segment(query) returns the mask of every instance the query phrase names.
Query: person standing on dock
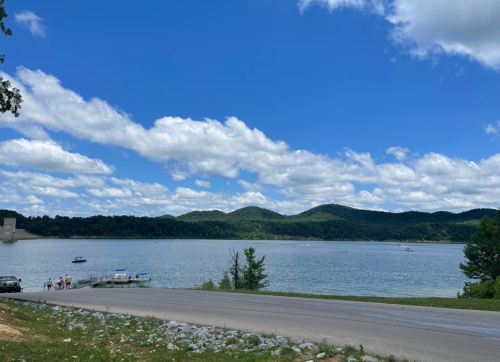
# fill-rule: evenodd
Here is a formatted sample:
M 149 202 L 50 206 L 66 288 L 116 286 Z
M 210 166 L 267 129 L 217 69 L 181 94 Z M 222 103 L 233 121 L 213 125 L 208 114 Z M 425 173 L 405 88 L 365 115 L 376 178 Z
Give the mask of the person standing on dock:
M 49 291 L 50 291 L 52 287 L 52 283 L 53 284 L 51 280 L 51 279 L 50 277 L 46 283 L 48 292 Z
M 66 289 L 71 289 L 71 275 L 70 277 L 67 273 L 65 279 Z

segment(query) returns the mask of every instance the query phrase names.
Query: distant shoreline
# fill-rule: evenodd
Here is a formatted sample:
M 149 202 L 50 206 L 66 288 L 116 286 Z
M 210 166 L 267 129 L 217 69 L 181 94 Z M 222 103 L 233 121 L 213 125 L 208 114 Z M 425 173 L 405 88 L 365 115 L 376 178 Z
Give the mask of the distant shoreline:
M 285 238 L 277 237 L 273 239 L 253 239 L 229 238 L 225 239 L 219 238 L 214 239 L 194 238 L 184 238 L 154 237 L 150 238 L 142 237 L 127 237 L 85 236 L 71 236 L 68 238 L 63 238 L 55 236 L 35 236 L 31 237 L 17 238 L 18 241 L 29 240 L 55 239 L 68 240 L 81 240 L 85 239 L 106 240 L 223 240 L 246 241 L 318 241 L 325 242 L 323 241 L 340 242 L 379 242 L 423 244 L 454 244 L 465 245 L 469 242 L 463 241 L 459 242 L 447 241 L 417 240 L 363 240 L 341 239 L 335 239 L 331 240 L 329 239 L 307 238 Z

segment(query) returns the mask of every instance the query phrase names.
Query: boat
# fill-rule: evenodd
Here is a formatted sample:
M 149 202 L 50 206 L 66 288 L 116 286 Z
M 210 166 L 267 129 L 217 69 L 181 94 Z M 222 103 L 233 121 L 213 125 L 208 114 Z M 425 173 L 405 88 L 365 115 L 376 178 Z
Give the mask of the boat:
M 126 275 L 126 269 L 117 269 L 115 272 L 115 276 L 110 278 L 105 279 L 105 282 L 109 284 L 126 284 L 131 283 L 132 277 L 127 278 Z
M 72 262 L 73 263 L 79 263 L 86 262 L 87 260 L 80 256 L 77 256 L 77 258 L 76 256 Z
M 154 243 L 159 243 L 159 240 L 155 240 L 157 241 L 154 241 Z
M 413 251 L 410 247 L 406 247 L 404 250 L 404 251 L 409 252 L 413 252 Z
M 136 274 L 135 278 L 132 278 L 131 281 L 132 283 L 136 283 L 149 282 L 151 281 L 151 277 L 149 277 L 147 273 L 143 272 Z

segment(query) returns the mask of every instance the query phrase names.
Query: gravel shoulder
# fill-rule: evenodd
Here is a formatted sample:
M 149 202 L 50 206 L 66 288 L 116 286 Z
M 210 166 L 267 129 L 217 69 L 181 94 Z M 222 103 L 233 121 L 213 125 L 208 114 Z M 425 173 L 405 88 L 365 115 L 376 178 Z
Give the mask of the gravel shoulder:
M 398 358 L 426 362 L 495 361 L 500 353 L 500 313 L 494 312 L 461 310 L 328 300 L 183 290 L 138 288 L 134 289 L 105 289 L 26 293 L 15 295 L 15 297 L 33 301 L 39 300 L 54 304 L 143 317 L 150 316 L 164 320 L 174 320 L 197 325 L 218 327 L 268 335 L 279 335 L 289 338 L 295 336 L 317 344 L 326 341 L 327 345 L 341 346 L 362 344 L 367 353 L 373 355 L 386 355 L 393 354 Z

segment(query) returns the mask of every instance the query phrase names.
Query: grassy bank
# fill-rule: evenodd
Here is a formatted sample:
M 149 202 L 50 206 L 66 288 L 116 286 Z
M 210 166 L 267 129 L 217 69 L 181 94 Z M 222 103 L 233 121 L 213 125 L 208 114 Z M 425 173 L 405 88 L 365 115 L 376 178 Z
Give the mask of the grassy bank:
M 233 360 L 252 362 L 301 362 L 306 360 L 332 362 L 362 361 L 363 350 L 348 346 L 341 349 L 326 345 L 298 348 L 290 340 L 279 347 L 279 353 L 275 353 L 277 349 L 258 348 L 264 340 L 259 337 L 237 331 L 227 331 L 223 329 L 212 329 L 217 336 L 214 340 L 196 339 L 196 333 L 189 332 L 194 326 L 184 325 L 186 335 L 182 334 L 173 336 L 173 331 L 182 324 L 172 322 L 166 325 L 163 321 L 152 318 L 136 318 L 123 315 L 95 313 L 66 307 L 54 307 L 41 303 L 30 303 L 0 300 L 0 362 L 23 361 L 29 362 L 40 361 L 172 361 L 228 362 Z M 390 357 L 382 358 L 377 356 L 381 362 L 396 362 L 396 358 Z M 215 339 L 224 341 L 224 346 L 213 343 Z M 319 358 L 316 356 L 321 353 L 325 354 Z M 284 337 L 270 336 L 277 339 Z
M 214 290 L 212 291 L 236 293 L 277 296 L 335 300 L 378 303 L 404 305 L 427 307 L 448 308 L 459 309 L 494 311 L 500 311 L 500 300 L 496 299 L 468 299 L 431 297 L 427 298 L 401 298 L 387 297 L 353 296 L 322 295 L 264 291 L 238 290 L 239 291 L 229 290 Z

